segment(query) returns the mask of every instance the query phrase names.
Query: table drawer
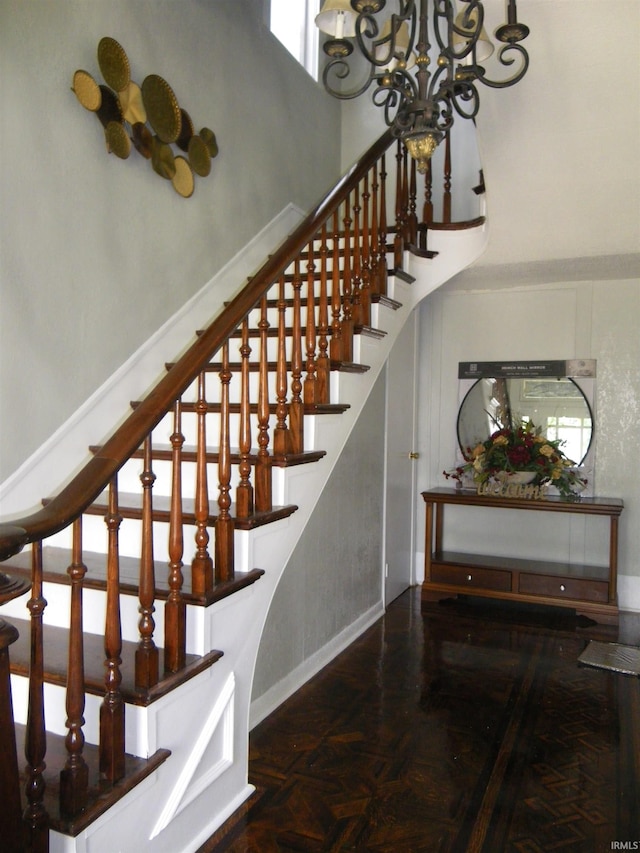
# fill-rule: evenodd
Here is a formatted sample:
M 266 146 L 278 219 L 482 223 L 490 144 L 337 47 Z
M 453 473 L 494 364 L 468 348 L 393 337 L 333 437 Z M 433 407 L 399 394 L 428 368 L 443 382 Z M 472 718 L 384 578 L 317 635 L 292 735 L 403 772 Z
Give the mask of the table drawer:
M 519 592 L 523 594 L 554 597 L 606 603 L 608 599 L 608 582 L 602 581 L 537 574 L 521 573 L 519 580 Z
M 431 582 L 436 583 L 450 584 L 456 586 L 492 590 L 511 591 L 511 572 L 507 571 L 470 567 L 432 564 L 431 571 Z

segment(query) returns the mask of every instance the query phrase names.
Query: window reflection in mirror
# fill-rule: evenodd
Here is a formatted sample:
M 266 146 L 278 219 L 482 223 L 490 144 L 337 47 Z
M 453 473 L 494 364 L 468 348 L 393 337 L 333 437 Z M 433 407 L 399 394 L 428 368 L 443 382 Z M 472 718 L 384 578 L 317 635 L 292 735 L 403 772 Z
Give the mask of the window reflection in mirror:
M 486 439 L 496 430 L 516 424 L 521 420 L 532 421 L 551 440 L 559 439 L 563 441 L 562 449 L 567 456 L 578 464 L 584 463 L 593 435 L 593 420 L 591 408 L 584 394 L 577 384 L 570 378 L 502 378 L 487 377 L 478 380 L 469 390 L 460 407 L 457 428 L 459 445 L 463 453 L 469 448 Z

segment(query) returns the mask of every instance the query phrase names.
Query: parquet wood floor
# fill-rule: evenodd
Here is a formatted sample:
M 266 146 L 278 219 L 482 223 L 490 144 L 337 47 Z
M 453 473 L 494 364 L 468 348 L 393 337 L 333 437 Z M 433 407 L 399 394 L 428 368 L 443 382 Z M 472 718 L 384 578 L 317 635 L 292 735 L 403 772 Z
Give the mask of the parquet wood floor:
M 258 788 L 253 798 L 198 853 L 269 853 L 351 851 L 378 853 L 601 853 L 614 849 L 640 849 L 640 679 L 579 665 L 576 660 L 589 639 L 618 640 L 616 628 L 577 627 L 575 618 L 539 618 L 536 613 L 513 618 L 508 610 L 493 610 L 487 605 L 422 603 L 414 588 L 391 604 L 385 617 L 252 732 L 250 744 L 250 779 Z

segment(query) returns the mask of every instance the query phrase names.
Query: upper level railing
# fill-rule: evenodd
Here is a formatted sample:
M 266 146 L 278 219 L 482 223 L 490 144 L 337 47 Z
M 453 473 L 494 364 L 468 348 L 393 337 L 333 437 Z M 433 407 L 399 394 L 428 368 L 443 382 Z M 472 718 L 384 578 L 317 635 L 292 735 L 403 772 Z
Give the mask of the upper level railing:
M 46 748 L 43 685 L 43 573 L 43 542 L 66 529 L 71 530 L 67 573 L 71 590 L 67 687 L 67 762 L 60 778 L 60 812 L 71 816 L 87 806 L 87 776 L 83 756 L 84 673 L 82 590 L 88 567 L 83 542 L 83 518 L 88 514 L 102 514 L 107 530 L 104 698 L 100 715 L 100 772 L 113 783 L 124 775 L 124 721 L 119 530 L 123 515 L 131 513 L 140 523 L 138 644 L 132 690 L 141 702 L 161 678 L 159 651 L 154 639 L 154 603 L 159 583 L 165 587 L 164 672 L 177 673 L 185 666 L 185 602 L 189 598 L 208 603 L 218 587 L 237 581 L 234 560 L 234 530 L 251 528 L 294 511 L 295 507 L 273 507 L 271 473 L 273 466 L 296 463 L 305 455 L 304 414 L 331 406 L 329 374 L 332 369 L 353 369 L 353 333 L 370 325 L 372 303 L 386 296 L 390 256 L 396 269 L 402 268 L 405 249 L 429 255 L 428 234 L 433 227 L 467 227 L 480 221 L 451 224 L 452 177 L 448 141 L 443 178 L 436 187 L 429 172 L 423 186 L 405 149 L 386 132 L 303 220 L 296 229 L 167 372 L 71 482 L 37 512 L 0 527 L 0 561 L 9 560 L 31 543 L 31 657 L 26 747 L 28 773 L 25 824 L 33 849 L 44 849 L 47 819 L 43 803 L 42 767 Z M 155 465 L 161 460 L 170 467 L 170 485 L 161 520 L 167 527 L 166 579 L 157 579 L 153 527 L 159 521 L 154 502 Z M 137 499 L 118 490 L 118 473 L 132 457 L 142 462 Z M 183 497 L 183 466 L 187 461 L 195 469 L 193 501 Z M 433 222 L 433 194 L 442 193 L 443 223 Z M 168 424 L 168 447 L 157 447 L 156 430 L 162 421 Z M 218 464 L 217 502 L 210 499 L 209 473 Z M 192 419 L 193 448 L 186 445 L 184 418 Z M 184 545 L 186 529 L 193 530 L 191 546 Z M 3 577 L 0 573 L 0 604 L 3 599 Z M 237 362 L 229 347 L 236 341 Z M 183 570 L 189 558 L 188 582 Z M 209 385 L 218 373 L 215 391 Z M 215 539 L 210 549 L 210 527 Z

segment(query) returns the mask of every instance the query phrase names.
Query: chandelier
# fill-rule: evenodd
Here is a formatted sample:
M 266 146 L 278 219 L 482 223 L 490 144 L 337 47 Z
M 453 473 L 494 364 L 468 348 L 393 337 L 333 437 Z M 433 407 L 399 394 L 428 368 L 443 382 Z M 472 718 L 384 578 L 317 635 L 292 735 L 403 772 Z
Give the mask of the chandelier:
M 315 20 L 317 27 L 329 36 L 324 45 L 328 60 L 323 71 L 323 83 L 329 94 L 341 99 L 354 99 L 374 85 L 372 98 L 375 105 L 383 108 L 385 120 L 395 136 L 403 140 L 421 172 L 426 171 L 429 159 L 453 123 L 455 114 L 470 120 L 477 115 L 480 104 L 476 84 L 480 82 L 492 88 L 506 88 L 519 82 L 527 71 L 530 56 L 520 43 L 529 33 L 528 27 L 518 22 L 516 0 L 508 0 L 507 21 L 496 30 L 495 37 L 500 45 L 496 59 L 505 67 L 515 66 L 511 75 L 501 80 L 488 79 L 482 64 L 493 54 L 494 47 L 484 28 L 484 9 L 482 0 L 459 0 L 460 9 L 456 11 L 455 0 L 394 0 L 388 4 L 396 9 L 389 15 L 379 15 L 387 4 L 386 0 L 326 0 Z M 354 89 L 345 88 L 343 83 L 351 72 L 349 58 L 354 50 L 354 43 L 369 69 L 364 72 L 364 81 Z

